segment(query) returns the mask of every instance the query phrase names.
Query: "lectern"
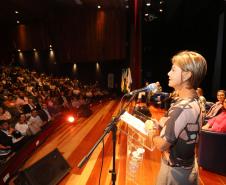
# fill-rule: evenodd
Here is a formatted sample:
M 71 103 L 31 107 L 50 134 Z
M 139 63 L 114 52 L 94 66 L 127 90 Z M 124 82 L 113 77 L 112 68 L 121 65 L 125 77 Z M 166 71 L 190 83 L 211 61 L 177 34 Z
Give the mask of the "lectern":
M 126 170 L 126 178 L 127 184 L 139 184 L 139 179 L 137 178 L 137 174 L 139 173 L 144 154 L 146 150 L 152 151 L 154 150 L 154 146 L 151 139 L 151 135 L 157 130 L 153 121 L 153 125 L 152 129 L 148 130 L 145 129 L 145 123 L 144 123 L 147 119 L 151 120 L 152 119 L 148 117 L 139 112 L 133 112 L 133 114 L 131 114 L 127 112 L 126 112 L 120 117 L 123 122 L 122 126 L 118 128 L 122 133 L 126 135 L 127 139 L 127 149 Z

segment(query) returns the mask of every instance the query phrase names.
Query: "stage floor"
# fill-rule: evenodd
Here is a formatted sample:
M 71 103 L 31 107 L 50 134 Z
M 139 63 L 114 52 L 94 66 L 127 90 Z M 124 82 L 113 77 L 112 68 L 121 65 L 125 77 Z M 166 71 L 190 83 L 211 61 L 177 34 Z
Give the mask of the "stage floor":
M 115 100 L 110 100 L 100 104 L 93 106 L 93 114 L 88 118 L 80 118 L 74 123 L 62 122 L 52 135 L 50 135 L 46 141 L 30 158 L 24 165 L 23 169 L 27 168 L 53 150 L 57 148 L 72 168 L 69 173 L 59 184 L 62 185 L 97 185 L 99 180 L 99 176 L 101 168 L 102 156 L 102 144 L 101 142 L 82 169 L 76 168 L 81 159 L 87 154 L 102 134 L 107 124 L 111 121 L 112 117 L 116 115 L 119 110 L 119 101 Z M 139 167 L 135 181 L 128 178 L 126 165 L 127 149 L 127 137 L 119 131 L 117 133 L 116 160 L 116 176 L 117 174 L 116 184 L 121 185 L 130 185 L 134 184 L 145 185 L 155 185 L 156 179 L 160 165 L 160 152 L 156 150 L 151 152 L 146 150 L 144 154 L 143 159 Z M 104 159 L 100 185 L 111 185 L 111 175 L 108 171 L 112 169 L 112 145 L 111 134 L 108 134 L 104 140 L 105 145 L 104 152 Z M 200 169 L 200 185 L 226 185 L 226 177 L 222 176 Z M 154 117 L 159 118 L 164 112 L 163 110 L 151 107 L 151 111 Z M 119 123 L 120 126 L 123 123 Z

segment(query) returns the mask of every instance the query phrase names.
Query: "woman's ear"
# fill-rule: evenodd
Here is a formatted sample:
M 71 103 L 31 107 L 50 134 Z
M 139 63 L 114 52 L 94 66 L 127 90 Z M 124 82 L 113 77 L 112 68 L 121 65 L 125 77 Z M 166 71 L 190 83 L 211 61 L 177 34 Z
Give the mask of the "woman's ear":
M 189 71 L 183 71 L 183 80 L 184 82 L 190 79 L 192 75 L 193 74 Z

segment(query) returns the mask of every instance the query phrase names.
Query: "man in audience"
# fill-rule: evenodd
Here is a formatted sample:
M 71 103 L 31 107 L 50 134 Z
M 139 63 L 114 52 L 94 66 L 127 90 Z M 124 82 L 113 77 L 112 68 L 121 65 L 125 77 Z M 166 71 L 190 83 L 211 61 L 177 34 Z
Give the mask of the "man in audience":
M 41 110 L 38 111 L 38 114 L 43 122 L 47 123 L 47 122 L 51 121 L 52 118 L 48 110 L 47 105 L 48 104 L 43 103 L 42 106 Z
M 34 108 L 31 112 L 31 116 L 28 120 L 27 122 L 29 129 L 30 130 L 32 135 L 34 135 L 40 131 L 42 126 L 44 125 L 44 123 L 41 119 L 40 116 L 38 116 L 37 112 Z
M 13 132 L 10 129 L 10 127 L 7 121 L 2 120 L 1 122 L 0 120 L 0 144 L 6 148 L 8 149 L 12 149 L 11 148 L 13 144 L 13 140 L 12 140 L 13 138 L 11 134 Z
M 219 100 L 212 106 L 208 112 L 207 111 L 206 118 L 207 120 L 214 117 L 215 116 L 221 112 L 223 105 L 223 104 L 225 97 L 225 91 L 223 90 L 218 90 L 217 94 L 217 98 Z
M 32 98 L 28 98 L 28 103 L 23 106 L 23 113 L 31 113 L 31 109 L 32 110 L 36 108 L 36 106 L 33 102 L 33 99 Z
M 13 135 L 14 129 L 12 129 L 7 121 L 0 121 L 0 145 L 6 148 L 6 149 L 10 149 L 15 150 L 15 151 L 19 149 L 23 146 L 26 141 L 26 138 L 22 137 L 15 138 Z
M 20 117 L 19 121 L 17 124 L 16 122 L 15 129 L 20 132 L 23 136 L 26 136 L 28 134 L 28 130 L 29 128 L 26 121 L 26 117 L 25 114 L 21 114 Z

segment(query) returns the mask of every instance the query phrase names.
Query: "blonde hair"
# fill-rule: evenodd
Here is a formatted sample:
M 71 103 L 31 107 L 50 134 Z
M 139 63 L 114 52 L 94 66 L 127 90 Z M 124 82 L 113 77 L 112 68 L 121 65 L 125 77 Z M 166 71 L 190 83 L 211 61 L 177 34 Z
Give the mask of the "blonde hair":
M 182 69 L 182 71 L 189 72 L 191 72 L 191 77 L 188 81 L 190 86 L 196 89 L 204 78 L 206 74 L 207 70 L 207 64 L 205 58 L 200 54 L 196 52 L 192 51 L 185 50 L 185 51 L 180 52 L 174 56 L 173 55 L 172 62 L 172 63 L 176 65 Z

